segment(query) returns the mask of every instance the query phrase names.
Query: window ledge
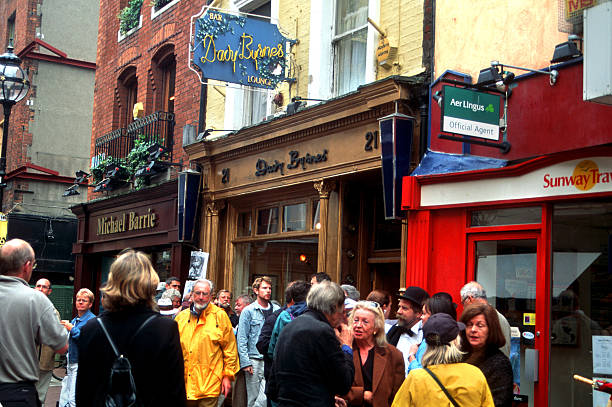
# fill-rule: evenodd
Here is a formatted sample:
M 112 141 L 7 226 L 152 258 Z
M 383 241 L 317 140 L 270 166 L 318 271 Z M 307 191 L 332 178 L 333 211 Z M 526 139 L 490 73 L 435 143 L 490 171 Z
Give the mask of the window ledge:
M 138 26 L 135 27 L 130 30 L 124 35 L 122 35 L 120 29 L 118 32 L 118 42 L 120 42 L 133 34 L 139 30 L 142 26 L 142 14 L 141 14 L 139 19 L 139 23 Z
M 173 0 L 158 10 L 155 10 L 155 7 L 151 7 L 151 20 L 155 19 L 157 17 L 173 6 L 181 0 Z

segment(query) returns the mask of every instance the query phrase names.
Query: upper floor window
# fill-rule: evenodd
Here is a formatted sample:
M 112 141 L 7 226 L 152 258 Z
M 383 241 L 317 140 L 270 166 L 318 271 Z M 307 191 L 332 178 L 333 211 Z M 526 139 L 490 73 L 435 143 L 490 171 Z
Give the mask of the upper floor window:
M 352 91 L 365 82 L 368 23 L 368 0 L 336 0 L 333 43 L 334 55 L 334 74 L 335 94 L 340 95 Z
M 13 12 L 13 13 L 9 18 L 7 21 L 7 33 L 6 44 L 5 48 L 7 48 L 11 40 L 12 40 L 13 44 L 14 47 L 16 42 L 15 39 L 15 12 Z
M 133 110 L 134 106 L 137 102 L 138 94 L 138 82 L 135 67 L 130 67 L 119 77 L 119 95 L 121 108 L 119 112 L 119 127 L 125 127 L 133 121 Z

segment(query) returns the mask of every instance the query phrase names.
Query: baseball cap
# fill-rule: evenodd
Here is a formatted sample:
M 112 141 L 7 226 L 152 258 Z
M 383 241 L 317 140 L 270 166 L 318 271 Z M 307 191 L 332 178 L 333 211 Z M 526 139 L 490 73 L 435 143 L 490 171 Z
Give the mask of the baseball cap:
M 461 331 L 465 330 L 465 324 L 454 320 L 451 316 L 445 313 L 438 313 L 430 316 L 429 318 L 423 327 L 423 336 L 427 343 L 433 345 L 443 345 L 448 344 L 454 340 L 458 336 Z

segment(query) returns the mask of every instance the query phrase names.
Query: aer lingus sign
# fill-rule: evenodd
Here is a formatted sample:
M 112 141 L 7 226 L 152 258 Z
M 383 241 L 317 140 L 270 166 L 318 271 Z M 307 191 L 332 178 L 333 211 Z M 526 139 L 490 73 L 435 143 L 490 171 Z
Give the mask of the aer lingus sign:
M 452 133 L 495 140 L 499 140 L 500 100 L 500 96 L 472 90 L 450 86 L 444 86 L 444 91 L 442 113 L 442 131 Z
M 279 82 L 289 80 L 286 76 L 287 52 L 287 44 L 295 42 L 282 35 L 276 25 L 260 19 L 225 13 L 210 9 L 195 21 L 195 30 L 194 41 L 192 45 L 193 55 L 193 63 L 199 68 L 204 78 L 236 83 L 249 86 L 274 89 Z

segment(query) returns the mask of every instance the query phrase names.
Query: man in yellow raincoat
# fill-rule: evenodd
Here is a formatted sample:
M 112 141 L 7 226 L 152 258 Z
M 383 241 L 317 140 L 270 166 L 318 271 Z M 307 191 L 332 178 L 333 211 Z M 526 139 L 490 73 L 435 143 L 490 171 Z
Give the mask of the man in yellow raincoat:
M 183 353 L 185 370 L 185 383 L 188 407 L 216 407 L 219 395 L 223 393 L 226 397 L 231 387 L 231 382 L 239 369 L 236 342 L 231 323 L 225 311 L 211 303 L 213 286 L 212 282 L 203 279 L 197 281 L 193 288 L 192 295 L 193 302 L 190 308 L 184 310 L 177 315 L 175 319 L 178 325 Z

